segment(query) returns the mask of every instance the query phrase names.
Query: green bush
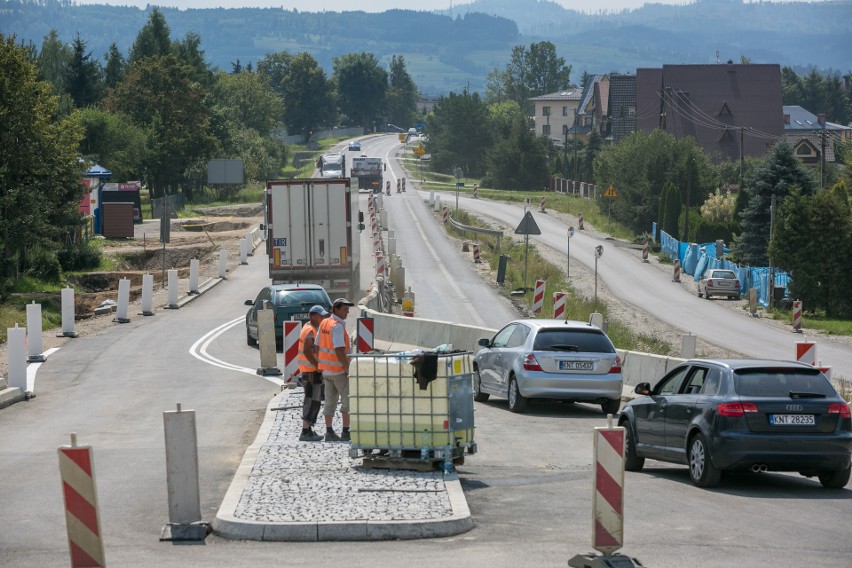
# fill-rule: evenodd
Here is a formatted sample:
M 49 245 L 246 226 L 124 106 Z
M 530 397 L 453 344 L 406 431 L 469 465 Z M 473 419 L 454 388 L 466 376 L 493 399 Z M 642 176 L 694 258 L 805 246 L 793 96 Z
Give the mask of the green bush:
M 61 274 L 61 267 L 59 261 L 55 252 L 41 247 L 36 247 L 28 254 L 26 265 L 25 274 L 34 278 L 50 282 L 58 282 Z
M 97 268 L 100 264 L 102 255 L 100 249 L 95 246 L 88 241 L 84 241 L 60 250 L 57 257 L 63 271 L 93 270 Z

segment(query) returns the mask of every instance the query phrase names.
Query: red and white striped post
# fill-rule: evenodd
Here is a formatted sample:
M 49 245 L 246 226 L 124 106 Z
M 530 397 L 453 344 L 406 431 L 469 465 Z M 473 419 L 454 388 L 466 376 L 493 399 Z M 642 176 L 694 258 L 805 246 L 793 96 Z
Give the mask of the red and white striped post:
M 536 280 L 534 289 L 534 293 L 532 309 L 533 313 L 540 314 L 542 310 L 545 290 L 546 281 L 542 280 Z
M 362 317 L 357 319 L 357 350 L 361 353 L 368 353 L 374 350 L 374 319 L 372 318 Z
M 71 433 L 71 446 L 58 447 L 59 467 L 65 506 L 66 524 L 72 568 L 106 567 L 94 473 L 93 455 L 91 446 L 77 446 L 76 433 Z
M 481 253 L 480 246 L 479 244 L 473 244 L 473 259 L 474 263 L 481 263 L 481 259 L 480 257 Z
M 299 375 L 298 360 L 298 352 L 299 338 L 301 331 L 302 323 L 298 321 L 284 321 L 283 353 L 284 359 L 283 373 L 285 378 L 285 383 L 292 383 L 294 378 Z
M 793 303 L 793 333 L 802 333 L 802 302 L 799 300 L 795 300 Z
M 608 556 L 623 546 L 624 463 L 625 431 L 624 427 L 612 427 L 611 415 L 608 419 L 608 427 L 599 427 L 594 429 L 594 479 L 592 547 Z
M 583 213 L 579 211 L 578 216 L 578 230 L 584 230 L 584 222 Z
M 681 266 L 679 259 L 675 259 L 673 268 L 673 272 L 672 281 L 675 282 L 681 282 L 680 278 Z
M 816 366 L 816 342 L 810 341 L 802 341 L 800 342 L 796 342 L 796 361 L 814 366 Z
M 546 200 L 544 196 L 542 196 L 540 200 L 540 212 L 545 213 L 546 211 L 546 206 L 545 208 Z
M 442 223 L 445 224 L 448 222 L 450 212 L 448 207 L 444 206 L 442 213 Z
M 646 263 L 650 261 L 648 259 L 649 253 L 649 241 L 647 238 L 644 242 L 642 250 L 642 262 Z
M 565 315 L 565 311 L 567 298 L 567 294 L 563 292 L 553 292 L 553 299 L 554 319 L 562 319 Z
M 376 252 L 376 277 L 383 277 L 385 274 L 385 263 L 384 256 L 380 252 Z

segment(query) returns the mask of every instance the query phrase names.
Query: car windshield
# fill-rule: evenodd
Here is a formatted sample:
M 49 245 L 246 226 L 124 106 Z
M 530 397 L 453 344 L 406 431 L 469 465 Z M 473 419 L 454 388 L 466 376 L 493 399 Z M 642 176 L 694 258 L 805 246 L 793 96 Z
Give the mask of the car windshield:
M 537 351 L 572 351 L 581 352 L 612 353 L 616 351 L 606 336 L 597 329 L 580 329 L 547 328 L 539 330 L 534 341 L 533 349 Z
M 815 397 L 834 397 L 835 393 L 828 381 L 817 369 L 812 370 L 788 369 L 762 369 L 742 369 L 734 372 L 734 389 L 740 396 L 771 397 L 787 397 L 798 398 Z
M 732 271 L 725 271 L 715 270 L 710 275 L 711 278 L 724 279 L 736 279 L 736 274 Z
M 274 304 L 277 306 L 300 306 L 308 304 L 313 305 L 327 305 L 330 303 L 322 290 L 305 289 L 303 290 L 283 290 L 277 292 Z

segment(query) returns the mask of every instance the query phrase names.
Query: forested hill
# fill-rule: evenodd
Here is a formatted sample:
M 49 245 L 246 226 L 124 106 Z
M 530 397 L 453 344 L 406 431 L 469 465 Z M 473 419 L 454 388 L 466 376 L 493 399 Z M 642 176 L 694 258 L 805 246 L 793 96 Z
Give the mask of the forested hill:
M 252 64 L 269 51 L 310 52 L 329 73 L 333 57 L 352 52 L 370 51 L 386 63 L 393 54 L 404 56 L 409 72 L 423 94 L 436 95 L 466 87 L 483 92 L 488 72 L 506 65 L 513 46 L 548 39 L 556 44 L 558 54 L 573 66 L 572 80 L 584 72 L 635 71 L 636 67 L 658 66 L 668 63 L 712 63 L 718 50 L 722 60 L 746 57 L 755 63 L 778 63 L 800 69 L 809 66 L 848 72 L 852 66 L 848 44 L 852 31 L 852 0 L 817 3 L 742 3 L 738 0 L 703 0 L 687 6 L 647 5 L 640 9 L 610 14 L 580 14 L 550 2 L 530 0 L 480 0 L 472 4 L 454 7 L 454 14 L 396 10 L 375 14 L 355 11 L 311 13 L 269 8 L 162 10 L 174 38 L 182 38 L 189 32 L 196 32 L 210 64 L 229 71 L 233 63 Z M 67 0 L 0 0 L 0 32 L 40 48 L 43 38 L 55 27 L 62 42 L 70 43 L 78 32 L 95 57 L 101 58 L 112 42 L 126 55 L 150 11 L 131 7 L 76 5 Z

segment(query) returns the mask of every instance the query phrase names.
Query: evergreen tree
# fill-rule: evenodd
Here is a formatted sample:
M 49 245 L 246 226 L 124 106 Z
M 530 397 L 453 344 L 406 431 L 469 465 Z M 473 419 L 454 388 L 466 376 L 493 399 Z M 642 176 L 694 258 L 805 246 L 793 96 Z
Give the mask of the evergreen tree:
M 680 190 L 669 180 L 664 186 L 660 198 L 658 218 L 661 230 L 676 238 L 678 234 L 678 219 L 682 206 Z
M 114 41 L 110 46 L 105 57 L 106 64 L 104 70 L 104 82 L 106 87 L 110 89 L 114 88 L 123 78 L 126 71 L 127 63 Z
M 508 136 L 499 138 L 486 155 L 487 177 L 482 183 L 499 189 L 520 190 L 539 190 L 544 186 L 548 172 L 545 142 L 535 136 L 534 132 L 529 129 L 525 117 L 518 116 L 514 119 Z
M 417 100 L 417 88 L 407 70 L 403 56 L 392 55 L 389 76 L 389 85 L 387 93 L 387 114 L 389 122 L 404 128 L 410 127 L 414 123 L 415 119 Z
M 772 195 L 776 197 L 776 206 L 780 207 L 788 193 L 794 187 L 801 188 L 803 195 L 813 195 L 815 187 L 811 173 L 794 157 L 792 148 L 788 142 L 780 142 L 774 146 L 772 150 L 752 173 L 746 181 L 741 191 L 747 203 L 741 214 L 742 232 L 736 239 L 735 256 L 740 262 L 754 266 L 764 266 L 768 264 L 767 252 L 770 235 L 770 208 Z
M 172 52 L 169 27 L 162 12 L 155 6 L 152 10 L 145 25 L 139 31 L 130 52 L 130 62 L 134 63 L 148 57 L 156 57 L 168 55 Z
M 485 173 L 485 153 L 491 145 L 491 133 L 488 118 L 488 108 L 481 99 L 478 93 L 471 94 L 466 88 L 461 94 L 451 93 L 446 97 L 441 97 L 431 113 L 427 116 L 426 121 L 429 138 L 426 149 L 431 154 L 432 168 L 439 172 L 452 173 L 455 167 L 462 167 L 471 175 L 477 177 Z
M 64 82 L 68 93 L 77 108 L 83 108 L 97 103 L 101 100 L 103 83 L 102 70 L 97 59 L 93 58 L 90 52 L 86 53 L 86 44 L 78 33 L 72 44 L 72 55 L 64 74 Z
M 192 80 L 208 88 L 213 80 L 213 74 L 208 63 L 205 59 L 204 51 L 200 49 L 201 41 L 200 35 L 195 32 L 188 32 L 182 41 L 175 42 L 172 47 L 172 51 L 179 61 L 188 67 L 191 71 L 190 73 Z
M 383 118 L 386 107 L 386 99 L 388 88 L 388 74 L 380 65 L 374 54 L 362 52 L 360 53 L 350 53 L 333 59 L 333 77 L 337 90 L 339 108 L 350 120 L 368 129 L 372 129 L 376 120 L 380 120 L 384 124 Z

